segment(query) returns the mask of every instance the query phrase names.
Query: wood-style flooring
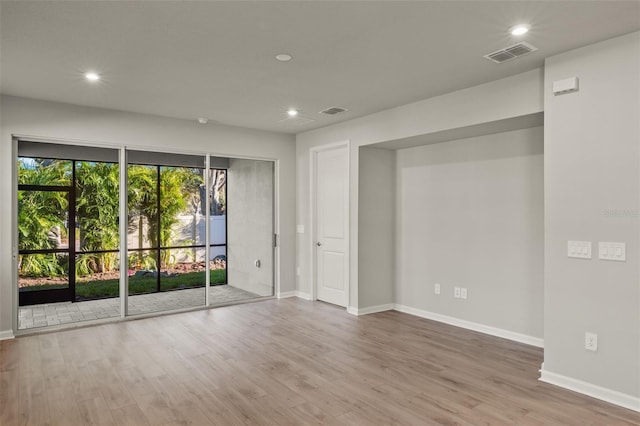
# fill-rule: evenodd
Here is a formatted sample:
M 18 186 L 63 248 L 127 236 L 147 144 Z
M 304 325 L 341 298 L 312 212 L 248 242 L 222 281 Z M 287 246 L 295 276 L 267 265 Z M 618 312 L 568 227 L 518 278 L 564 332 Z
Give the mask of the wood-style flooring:
M 0 343 L 0 425 L 24 425 L 318 425 L 457 425 L 640 425 L 640 414 L 537 381 L 543 350 L 392 311 L 357 317 L 329 304 L 292 299 L 268 301 L 23 337 Z

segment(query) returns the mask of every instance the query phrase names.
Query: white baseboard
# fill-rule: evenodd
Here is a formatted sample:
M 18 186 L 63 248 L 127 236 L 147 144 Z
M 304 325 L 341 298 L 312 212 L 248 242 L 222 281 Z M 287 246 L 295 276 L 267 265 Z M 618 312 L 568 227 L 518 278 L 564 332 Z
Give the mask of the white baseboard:
M 467 329 L 498 337 L 542 348 L 544 347 L 544 341 L 540 338 L 506 330 L 452 317 L 398 304 L 394 304 L 394 309 L 400 312 L 406 313 L 428 319 Z
M 364 315 L 376 313 L 386 311 L 393 310 L 395 305 L 393 304 L 384 304 L 382 305 L 373 306 L 360 309 L 352 307 L 347 307 L 347 312 L 353 315 Z
M 0 340 L 5 340 L 12 339 L 15 337 L 12 330 L 3 330 L 5 331 L 0 331 Z
M 576 379 L 544 370 L 544 365 L 539 372 L 541 372 L 540 381 L 567 389 L 613 404 L 632 410 L 640 412 L 640 398 L 602 387 Z
M 312 300 L 311 295 L 308 293 L 300 291 L 296 291 L 296 297 L 306 300 Z
M 311 300 L 311 298 L 310 294 L 296 290 L 297 291 L 279 292 L 277 296 L 278 299 L 294 297 L 296 297 L 307 300 Z

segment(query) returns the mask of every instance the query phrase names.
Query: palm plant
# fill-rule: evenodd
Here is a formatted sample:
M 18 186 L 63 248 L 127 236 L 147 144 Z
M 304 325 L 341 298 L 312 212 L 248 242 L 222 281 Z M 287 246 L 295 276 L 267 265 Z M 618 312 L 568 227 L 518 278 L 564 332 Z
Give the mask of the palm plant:
M 156 167 L 140 165 L 128 165 L 128 196 L 129 218 L 129 230 L 132 231 L 137 228 L 138 234 L 138 248 L 144 247 L 144 239 L 145 235 L 144 230 L 145 219 L 149 226 L 148 232 L 146 236 L 149 241 L 149 247 L 153 247 L 157 246 L 157 220 L 158 216 L 157 199 L 157 171 Z M 144 261 L 145 257 L 143 252 L 138 252 L 138 258 L 136 264 L 141 265 Z
M 118 218 L 119 214 L 119 170 L 117 164 L 111 163 L 77 162 L 76 175 L 77 203 L 76 201 L 77 222 L 79 226 L 80 238 L 80 251 L 109 250 L 118 250 L 119 240 Z M 116 267 L 117 259 L 117 253 L 99 253 L 80 256 L 76 263 L 76 271 L 79 276 L 87 275 L 98 272 L 107 272 L 112 270 Z
M 148 241 L 148 247 L 169 246 L 174 245 L 174 227 L 178 222 L 178 215 L 187 211 L 190 206 L 198 204 L 199 193 L 198 189 L 203 180 L 200 170 L 177 167 L 161 167 L 159 177 L 157 167 L 140 165 L 129 165 L 128 173 L 129 230 L 138 230 L 138 248 L 143 248 L 145 244 L 145 236 Z M 174 259 L 171 255 L 170 250 L 162 250 L 159 264 L 166 267 L 174 263 Z M 139 251 L 137 264 L 146 263 L 144 253 Z M 157 195 L 157 179 L 159 179 L 160 199 L 159 206 Z M 145 233 L 145 223 L 148 232 Z
M 18 179 L 20 185 L 26 185 L 57 186 L 62 187 L 60 191 L 18 190 L 18 244 L 20 250 L 31 250 L 56 248 L 57 241 L 51 238 L 51 232 L 54 228 L 62 233 L 66 228 L 67 212 L 69 203 L 68 196 L 68 189 L 71 179 L 71 163 L 67 161 L 50 160 L 46 161 L 26 161 L 21 159 L 18 164 Z M 65 268 L 59 257 L 54 254 L 33 254 L 31 255 L 20 255 L 18 260 L 20 276 L 47 276 L 57 277 L 65 274 Z

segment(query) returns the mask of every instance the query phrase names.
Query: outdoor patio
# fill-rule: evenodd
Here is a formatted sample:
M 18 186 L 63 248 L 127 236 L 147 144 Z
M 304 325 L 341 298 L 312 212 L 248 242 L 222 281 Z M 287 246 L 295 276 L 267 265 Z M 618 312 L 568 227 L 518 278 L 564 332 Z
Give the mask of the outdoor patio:
M 120 313 L 120 298 L 108 298 L 74 303 L 68 302 L 25 306 L 19 307 L 19 330 L 69 323 L 113 317 L 118 317 Z M 201 306 L 204 306 L 204 287 L 131 296 L 127 299 L 129 303 L 129 314 L 132 315 Z M 210 286 L 210 305 L 221 305 L 253 299 L 262 296 L 228 285 Z

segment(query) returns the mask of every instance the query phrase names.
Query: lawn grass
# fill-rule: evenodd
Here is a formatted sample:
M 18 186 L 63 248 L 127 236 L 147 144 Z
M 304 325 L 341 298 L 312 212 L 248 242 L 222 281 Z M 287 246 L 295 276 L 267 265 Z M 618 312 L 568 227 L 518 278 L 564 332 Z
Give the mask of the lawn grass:
M 119 279 L 111 279 L 107 280 L 100 280 L 76 282 L 76 297 L 79 299 L 89 299 L 115 297 L 119 297 Z M 204 286 L 205 282 L 205 271 L 180 274 L 173 277 L 161 277 L 161 291 L 191 288 Z M 129 295 L 157 292 L 157 279 L 153 277 L 129 276 Z M 226 269 L 210 270 L 210 281 L 211 285 L 220 285 L 226 283 Z M 20 289 L 20 291 L 28 291 L 47 290 L 68 287 L 65 285 L 58 284 L 56 285 L 45 285 L 25 287 Z

